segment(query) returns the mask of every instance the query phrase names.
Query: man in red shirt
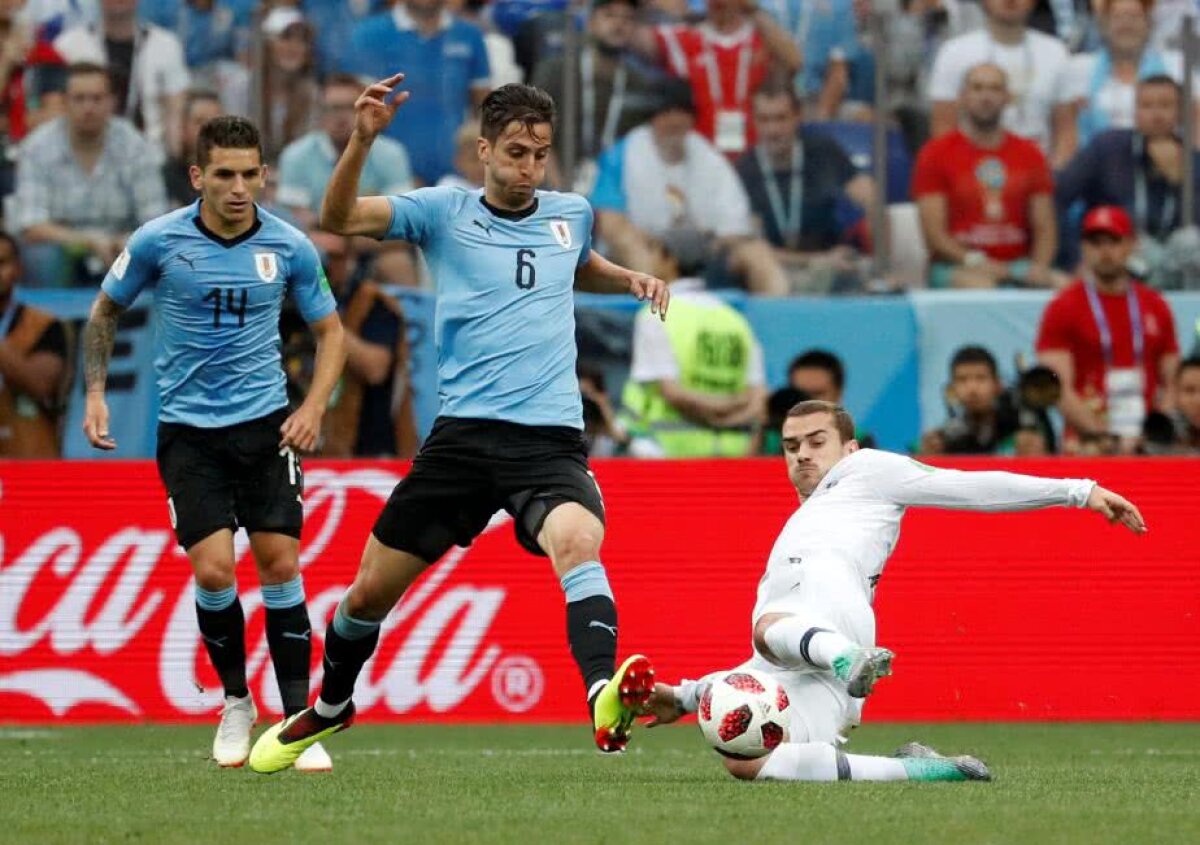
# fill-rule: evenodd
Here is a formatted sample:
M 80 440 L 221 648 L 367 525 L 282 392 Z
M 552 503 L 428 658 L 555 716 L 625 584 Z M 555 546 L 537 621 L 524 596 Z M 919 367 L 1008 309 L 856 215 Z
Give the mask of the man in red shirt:
M 1116 206 L 1099 206 L 1085 216 L 1082 226 L 1084 275 L 1056 296 L 1044 312 L 1036 344 L 1039 360 L 1058 374 L 1064 390 L 1059 407 L 1068 426 L 1066 446 L 1077 451 L 1091 441 L 1115 434 L 1124 453 L 1136 450 L 1146 415 L 1151 410 L 1168 412 L 1173 408 L 1170 386 L 1180 358 L 1172 314 L 1162 295 L 1132 278 L 1125 267 L 1136 246 L 1134 227 L 1127 212 Z
M 1004 283 L 1031 286 L 1058 286 L 1067 281 L 1050 269 L 1058 245 L 1051 176 L 1045 157 L 1035 143 L 1007 132 L 1000 121 L 1009 99 L 1006 73 L 995 64 L 978 64 L 965 75 L 960 96 L 961 128 L 930 141 L 920 152 L 914 170 L 912 192 L 917 201 L 923 233 L 931 256 L 930 287 L 992 288 Z
M 752 94 L 763 84 L 772 66 L 790 78 L 802 68 L 802 58 L 798 46 L 768 13 L 758 8 L 754 0 L 708 0 L 706 18 L 698 25 L 665 25 L 641 31 L 636 39 L 639 49 L 691 85 L 697 113 L 696 130 L 732 160 L 748 150 L 755 141 L 751 112 Z

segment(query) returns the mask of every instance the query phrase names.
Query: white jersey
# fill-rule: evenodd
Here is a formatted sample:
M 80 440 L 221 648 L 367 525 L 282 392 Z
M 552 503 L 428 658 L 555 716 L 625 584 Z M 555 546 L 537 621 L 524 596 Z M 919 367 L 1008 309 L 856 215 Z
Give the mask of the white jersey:
M 996 471 L 972 472 L 933 468 L 898 454 L 863 448 L 838 462 L 785 525 L 771 552 L 764 581 L 777 569 L 803 566 L 807 558 L 813 562 L 834 560 L 851 566 L 868 597 L 898 541 L 901 520 L 907 507 L 923 506 L 984 511 L 1016 511 L 1057 505 L 1083 507 L 1096 483 L 1092 480 L 1043 478 Z

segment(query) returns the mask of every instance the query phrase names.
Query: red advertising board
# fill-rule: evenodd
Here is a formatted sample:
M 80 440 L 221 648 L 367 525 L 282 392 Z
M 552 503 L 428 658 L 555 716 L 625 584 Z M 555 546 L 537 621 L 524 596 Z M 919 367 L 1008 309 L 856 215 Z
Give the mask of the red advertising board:
M 1200 461 L 1171 460 L 1047 462 L 957 462 L 964 468 L 999 468 L 1047 475 L 1090 476 L 1136 500 L 1149 522 L 1150 534 L 1138 538 L 1090 514 L 1062 509 L 1006 515 L 913 511 L 877 592 L 878 640 L 897 651 L 896 675 L 881 684 L 867 707 L 868 719 L 1200 719 Z M 188 563 L 175 545 L 153 463 L 0 463 L 0 705 L 6 722 L 210 720 L 221 696 L 197 633 Z M 614 461 L 595 466 L 610 511 L 604 558 L 619 605 L 622 652 L 641 650 L 653 657 L 663 678 L 693 677 L 743 661 L 749 650 L 749 613 L 768 550 L 796 502 L 779 460 L 669 463 Z M 562 594 L 547 562 L 521 551 L 503 514 L 471 548 L 453 552 L 418 583 L 386 623 L 379 650 L 355 691 L 361 713 L 371 720 L 565 721 L 583 718 L 582 687 L 566 646 Z M 308 467 L 302 564 L 314 629 L 314 685 L 319 679 L 320 634 L 353 576 L 363 542 L 384 499 L 406 468 L 401 462 L 312 462 Z M 279 711 L 253 562 L 240 536 L 239 589 L 250 627 L 247 642 L 251 687 L 262 710 Z

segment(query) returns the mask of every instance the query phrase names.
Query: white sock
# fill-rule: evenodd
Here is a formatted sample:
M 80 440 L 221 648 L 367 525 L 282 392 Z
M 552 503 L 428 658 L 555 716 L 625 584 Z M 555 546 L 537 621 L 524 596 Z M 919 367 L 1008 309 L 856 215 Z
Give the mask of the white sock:
M 764 639 L 776 662 L 784 666 L 800 668 L 811 665 L 819 668 L 830 669 L 835 658 L 846 651 L 857 647 L 855 643 L 839 633 L 816 627 L 800 617 L 788 616 L 773 622 L 765 632 Z
M 317 714 L 324 718 L 334 718 L 340 714 L 350 702 L 351 698 L 337 704 L 328 704 L 322 698 L 318 697 L 314 705 L 314 709 Z
M 252 700 L 249 693 L 247 695 L 242 697 L 232 696 L 225 696 L 225 701 L 227 705 L 232 705 L 243 704 Z
M 895 758 L 844 754 L 828 743 L 784 743 L 772 752 L 755 778 L 761 780 L 794 781 L 835 781 L 839 780 L 882 781 L 908 780 L 908 776 L 902 760 Z

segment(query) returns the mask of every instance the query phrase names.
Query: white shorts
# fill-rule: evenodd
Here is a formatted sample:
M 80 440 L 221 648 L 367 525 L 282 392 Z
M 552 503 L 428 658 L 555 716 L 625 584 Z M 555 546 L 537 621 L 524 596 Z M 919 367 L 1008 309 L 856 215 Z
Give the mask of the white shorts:
M 774 678 L 782 685 L 788 696 L 790 717 L 788 741 L 795 743 L 818 742 L 838 745 L 845 742 L 847 732 L 861 722 L 862 699 L 852 699 L 846 691 L 845 684 L 837 681 L 828 673 L 784 670 L 756 655 L 740 667 L 764 672 Z
M 873 647 L 875 643 L 875 618 L 867 590 L 860 575 L 851 565 L 834 558 L 806 560 L 803 564 L 772 567 L 764 576 L 758 587 L 757 598 L 752 617 L 752 628 L 764 614 L 781 613 L 801 617 L 812 627 L 825 628 L 838 632 L 862 647 Z

